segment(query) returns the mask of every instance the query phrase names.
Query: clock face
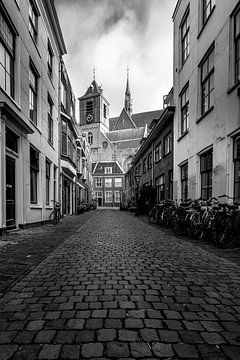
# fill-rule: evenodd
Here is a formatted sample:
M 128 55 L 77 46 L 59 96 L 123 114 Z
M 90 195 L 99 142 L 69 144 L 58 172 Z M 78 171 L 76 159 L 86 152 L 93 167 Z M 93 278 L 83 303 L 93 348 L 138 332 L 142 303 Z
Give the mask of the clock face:
M 86 120 L 88 123 L 92 122 L 93 120 L 93 115 L 92 114 L 88 114 Z

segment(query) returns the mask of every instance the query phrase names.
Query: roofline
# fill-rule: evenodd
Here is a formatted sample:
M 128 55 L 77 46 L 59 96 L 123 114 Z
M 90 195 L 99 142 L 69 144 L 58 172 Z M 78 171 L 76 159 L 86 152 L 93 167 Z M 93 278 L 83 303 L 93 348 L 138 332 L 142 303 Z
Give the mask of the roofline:
M 178 11 L 181 3 L 182 1 L 183 0 L 178 0 L 173 13 L 172 17 L 173 21 L 174 21 Z
M 132 164 L 135 164 L 144 150 L 150 145 L 152 140 L 156 137 L 154 137 L 154 132 L 157 132 L 157 129 L 161 128 L 163 120 L 168 113 L 173 116 L 175 109 L 175 107 L 174 106 L 170 106 L 165 109 L 161 115 L 157 124 L 151 131 L 150 133 L 143 144 L 140 147 L 134 157 L 132 161 Z
M 54 2 L 54 0 L 43 0 L 43 3 L 44 5 L 48 16 L 54 31 L 54 33 L 61 55 L 63 55 L 67 53 L 67 51 L 63 36 L 57 13 L 56 10 Z

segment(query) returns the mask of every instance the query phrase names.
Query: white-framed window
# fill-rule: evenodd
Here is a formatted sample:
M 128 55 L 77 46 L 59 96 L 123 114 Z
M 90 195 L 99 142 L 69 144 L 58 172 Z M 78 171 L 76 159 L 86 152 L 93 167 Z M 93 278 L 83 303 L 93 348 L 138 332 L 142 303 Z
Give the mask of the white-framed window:
M 183 17 L 180 27 L 181 46 L 181 66 L 183 66 L 189 56 L 190 53 L 189 48 L 189 35 L 190 31 L 189 20 L 189 15 L 190 11 L 189 7 L 188 7 Z
M 204 115 L 213 105 L 214 101 L 213 97 L 214 85 L 214 53 L 215 55 L 214 48 L 214 43 L 207 52 L 200 64 L 201 94 L 201 115 Z
M 47 158 L 46 160 L 45 167 L 46 183 L 46 205 L 49 205 L 50 203 L 50 190 L 51 174 L 51 163 Z
M 122 178 L 115 178 L 115 187 L 122 187 Z
M 105 187 L 112 187 L 112 178 L 106 178 L 105 181 Z
M 102 198 L 103 196 L 103 195 L 102 191 L 95 191 L 95 199 Z
M 29 75 L 29 116 L 35 125 L 37 125 L 37 109 L 38 89 L 38 74 L 32 62 L 30 60 Z
M 53 102 L 49 94 L 48 97 L 48 140 L 52 145 L 53 143 Z
M 105 174 L 112 174 L 112 167 L 105 167 L 105 168 L 104 171 L 105 169 Z
M 113 195 L 112 191 L 106 191 L 105 194 L 105 202 L 108 203 L 112 203 L 113 199 Z
M 99 177 L 95 179 L 96 188 L 97 187 L 102 187 L 102 178 L 99 178 Z
M 30 146 L 30 200 L 31 204 L 37 204 L 38 200 L 38 186 L 39 168 L 39 151 L 37 151 L 34 147 Z
M 181 131 L 181 135 L 185 133 L 188 129 L 189 125 L 189 85 L 187 84 L 182 91 L 180 95 L 181 113 L 181 128 L 180 126 Z
M 31 35 L 35 42 L 37 42 L 38 30 L 38 14 L 36 6 L 34 2 L 35 1 L 30 0 L 29 3 L 29 31 Z
M 14 41 L 15 35 L 4 16 L 2 11 L 0 11 L 0 37 L 1 41 L 0 42 L 0 86 L 6 91 L 8 95 L 14 98 L 14 58 L 15 48 Z
M 170 132 L 165 136 L 164 141 L 164 155 L 165 155 L 169 154 L 172 150 L 172 133 Z
M 156 178 L 155 180 L 155 184 L 157 192 L 157 201 L 159 201 L 164 200 L 165 184 L 165 176 L 163 173 L 162 175 Z
M 116 191 L 115 192 L 115 201 L 116 203 L 120 203 L 120 191 L 118 190 Z

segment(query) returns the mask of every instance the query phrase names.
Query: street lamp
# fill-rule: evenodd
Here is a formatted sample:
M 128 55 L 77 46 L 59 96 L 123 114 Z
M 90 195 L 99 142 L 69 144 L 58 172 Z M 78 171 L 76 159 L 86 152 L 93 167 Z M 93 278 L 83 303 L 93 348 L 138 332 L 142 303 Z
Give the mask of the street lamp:
M 135 216 L 139 216 L 139 186 L 141 179 L 141 174 L 138 173 L 140 172 L 136 172 L 134 176 L 135 178 L 135 182 L 137 187 L 136 188 L 136 207 Z

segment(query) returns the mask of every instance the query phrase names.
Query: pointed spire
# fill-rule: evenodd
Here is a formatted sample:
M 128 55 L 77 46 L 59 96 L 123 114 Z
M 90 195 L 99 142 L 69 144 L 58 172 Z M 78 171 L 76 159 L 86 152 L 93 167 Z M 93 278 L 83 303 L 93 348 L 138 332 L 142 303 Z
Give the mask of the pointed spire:
M 130 116 L 132 115 L 132 102 L 130 89 L 129 84 L 129 70 L 130 70 L 128 66 L 127 68 L 127 81 L 125 95 L 125 109 Z

